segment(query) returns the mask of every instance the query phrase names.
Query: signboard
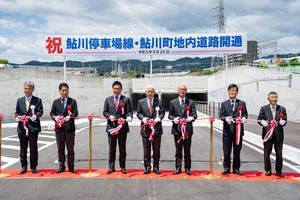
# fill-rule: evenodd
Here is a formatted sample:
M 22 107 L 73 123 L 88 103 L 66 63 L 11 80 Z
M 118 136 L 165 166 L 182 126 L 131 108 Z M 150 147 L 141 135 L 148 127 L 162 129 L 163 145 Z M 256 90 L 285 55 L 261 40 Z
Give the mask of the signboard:
M 247 36 L 243 33 L 224 33 L 220 34 L 177 34 L 155 35 L 123 36 L 79 35 L 50 35 L 45 37 L 45 51 L 50 55 L 135 55 L 133 56 L 142 55 L 186 55 L 209 54 L 241 54 L 247 52 Z

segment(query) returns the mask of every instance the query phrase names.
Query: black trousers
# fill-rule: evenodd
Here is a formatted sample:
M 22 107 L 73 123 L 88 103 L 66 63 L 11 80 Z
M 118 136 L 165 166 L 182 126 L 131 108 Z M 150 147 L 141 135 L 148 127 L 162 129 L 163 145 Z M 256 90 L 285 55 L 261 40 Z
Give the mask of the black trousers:
M 174 135 L 174 138 L 176 150 L 175 159 L 175 167 L 177 168 L 181 168 L 182 164 L 182 160 L 183 154 L 182 156 L 182 151 L 184 148 L 184 153 L 185 169 L 190 169 L 191 167 L 191 150 L 192 136 L 190 136 L 184 140 L 181 140 L 178 144 L 178 141 L 181 137 L 181 135 Z
M 153 140 L 152 142 L 151 140 L 150 142 L 149 137 L 144 137 L 142 136 L 143 147 L 144 155 L 144 166 L 145 168 L 150 167 L 151 169 L 151 147 L 152 145 L 153 153 L 153 167 L 155 168 L 159 168 L 160 153 L 161 139 L 161 135 L 154 135 Z
M 241 164 L 240 161 L 240 152 L 242 148 L 242 142 L 243 138 L 241 136 L 240 144 L 238 145 L 235 144 L 235 137 L 233 136 L 223 136 L 223 154 L 224 158 L 223 163 L 223 168 L 226 170 L 230 170 L 231 168 L 231 152 L 233 147 L 233 165 L 232 167 L 234 171 L 236 169 L 239 170 Z
M 120 133 L 114 136 L 108 135 L 109 153 L 109 161 L 108 163 L 110 168 L 114 169 L 115 167 L 116 149 L 117 142 L 118 142 L 119 150 L 119 164 L 121 168 L 125 168 L 126 166 L 126 147 L 127 133 Z
M 75 132 L 69 132 L 61 131 L 56 133 L 56 140 L 58 152 L 58 156 L 59 166 L 64 168 L 65 166 L 65 162 L 66 158 L 65 153 L 65 147 L 67 148 L 68 168 L 70 169 L 74 169 L 74 150 L 75 136 Z
M 282 157 L 283 141 L 278 141 L 278 140 L 273 134 L 273 137 L 264 143 L 264 166 L 266 171 L 270 170 L 271 172 L 271 166 L 270 157 L 272 150 L 274 144 L 274 146 L 276 157 L 276 161 L 275 168 L 276 172 L 280 172 L 281 174 L 282 170 L 283 159 Z
M 25 133 L 21 133 L 23 134 L 18 134 L 20 145 L 20 158 L 21 166 L 27 168 L 28 163 L 27 160 L 27 153 L 28 145 L 29 143 L 30 153 L 30 165 L 31 169 L 33 169 L 37 167 L 38 163 L 38 146 L 37 142 L 38 138 L 38 133 L 29 133 L 28 137 L 27 135 L 26 137 Z

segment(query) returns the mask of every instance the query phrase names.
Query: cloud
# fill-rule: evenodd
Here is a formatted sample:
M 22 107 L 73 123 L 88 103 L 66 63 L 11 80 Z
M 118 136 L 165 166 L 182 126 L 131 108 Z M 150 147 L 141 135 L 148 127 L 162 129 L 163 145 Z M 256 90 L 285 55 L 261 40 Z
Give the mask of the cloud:
M 138 34 L 163 33 L 202 33 L 217 32 L 215 16 L 216 12 L 215 8 L 219 2 L 218 0 L 211 1 L 187 0 L 183 1 L 177 0 L 98 0 L 91 0 L 87 1 L 79 0 L 67 0 L 63 1 L 59 0 L 44 1 L 28 0 L 0 0 L 0 39 L 5 40 L 5 45 L 0 42 L 0 56 L 8 58 L 12 62 L 24 62 L 35 59 L 44 60 L 48 60 L 59 59 L 56 57 L 50 57 L 45 54 L 43 44 L 43 35 L 52 34 Z M 300 0 L 256 0 L 246 1 L 224 0 L 226 32 L 244 32 L 248 33 L 248 38 L 262 42 L 270 40 L 277 40 L 278 44 L 279 52 L 285 53 L 294 52 L 300 52 L 299 42 L 297 43 L 292 41 L 299 41 L 300 26 L 298 26 L 300 19 L 299 12 Z M 76 57 L 82 60 L 92 59 L 94 57 Z M 103 59 L 101 56 L 94 59 Z

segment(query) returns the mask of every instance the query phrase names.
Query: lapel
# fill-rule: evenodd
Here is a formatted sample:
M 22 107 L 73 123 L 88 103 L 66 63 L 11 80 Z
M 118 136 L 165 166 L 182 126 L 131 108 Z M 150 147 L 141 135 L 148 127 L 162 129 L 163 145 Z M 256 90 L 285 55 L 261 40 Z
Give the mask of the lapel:
M 229 100 L 227 100 L 225 104 L 230 112 L 231 115 L 233 115 L 233 112 L 231 108 L 231 101 Z
M 179 109 L 176 111 L 178 111 L 177 114 L 182 117 L 183 115 L 182 111 L 181 110 L 181 103 L 178 97 L 177 100 L 176 99 L 174 107 Z
M 233 114 L 237 113 L 238 115 L 237 110 L 237 109 L 239 105 L 240 100 L 238 99 L 237 98 L 235 102 Z
M 277 104 L 276 108 L 275 119 L 278 120 L 279 120 L 279 118 L 280 110 L 281 110 L 279 105 Z
M 26 102 L 26 97 L 24 96 L 21 101 L 22 104 L 21 105 L 23 112 L 23 113 L 27 113 L 26 108 L 26 104 L 25 100 Z

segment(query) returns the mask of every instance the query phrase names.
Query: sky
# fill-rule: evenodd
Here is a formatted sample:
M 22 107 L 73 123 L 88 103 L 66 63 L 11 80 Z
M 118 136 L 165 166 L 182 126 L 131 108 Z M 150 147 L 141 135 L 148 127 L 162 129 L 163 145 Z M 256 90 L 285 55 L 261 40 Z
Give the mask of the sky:
M 13 63 L 23 63 L 33 60 L 46 61 L 63 60 L 62 56 L 48 56 L 44 44 L 45 35 L 57 34 L 110 35 L 137 34 L 192 33 L 217 33 L 215 6 L 219 5 L 219 0 L 104 0 L 0 0 L 0 59 L 4 58 Z M 225 14 L 225 32 L 246 32 L 249 40 L 255 40 L 259 42 L 278 41 L 278 53 L 300 53 L 300 0 L 224 0 Z M 66 59 L 85 61 L 109 59 L 127 59 L 123 57 L 77 56 Z M 159 58 L 172 60 L 178 57 L 161 57 Z M 268 49 L 263 54 L 269 54 Z

